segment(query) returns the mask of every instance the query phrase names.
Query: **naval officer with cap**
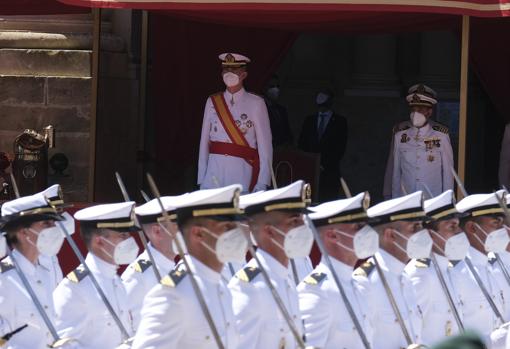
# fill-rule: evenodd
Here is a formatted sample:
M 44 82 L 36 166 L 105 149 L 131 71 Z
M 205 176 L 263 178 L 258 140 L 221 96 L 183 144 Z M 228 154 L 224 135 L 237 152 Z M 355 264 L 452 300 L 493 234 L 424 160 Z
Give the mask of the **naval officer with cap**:
M 361 193 L 352 198 L 328 202 L 311 208 L 312 213 L 309 215 L 318 231 L 331 260 L 335 273 L 338 277 L 357 318 L 368 338 L 372 337 L 370 324 L 367 320 L 367 311 L 365 303 L 355 286 L 353 276 L 354 267 L 359 259 L 364 259 L 373 255 L 377 252 L 379 244 L 379 238 L 376 231 L 366 224 L 368 219 L 366 212 L 369 202 L 368 193 Z M 344 303 L 333 277 L 333 273 L 323 258 L 318 266 L 298 285 L 299 304 L 305 328 L 305 333 L 307 344 L 313 347 L 327 349 L 347 348 L 352 349 L 362 348 L 363 344 Z
M 64 237 L 60 229 L 55 227 L 55 221 L 63 219 L 58 213 L 55 207 L 51 206 L 44 195 L 37 194 L 20 198 L 4 203 L 1 209 L 1 229 L 6 232 L 7 243 L 12 247 L 12 255 L 47 314 L 50 321 L 54 324 L 56 317 L 53 304 L 52 293 L 55 283 L 53 270 L 39 261 L 43 255 L 50 259 L 58 253 L 63 243 Z M 6 344 L 6 348 L 26 348 L 43 349 L 53 344 L 54 340 L 28 292 L 16 271 L 10 256 L 0 261 L 0 337 L 18 329 L 22 330 L 12 336 Z M 22 329 L 25 324 L 29 326 Z
M 469 195 L 457 203 L 456 209 L 464 215 L 460 220 L 461 227 L 465 232 L 471 244 L 466 259 L 470 261 L 489 295 L 493 300 L 497 308 L 502 315 L 504 321 L 508 321 L 508 309 L 510 296 L 509 292 L 510 288 L 500 273 L 496 272 L 492 266 L 495 261 L 488 258 L 487 253 L 492 252 L 501 252 L 507 247 L 509 239 L 508 233 L 503 226 L 503 211 L 499 204 L 496 195 L 502 196 L 503 190 L 496 193 Z M 462 304 L 462 313 L 465 327 L 478 331 L 483 337 L 488 346 L 494 340 L 493 333 L 502 323 L 496 316 L 469 269 L 456 266 L 458 276 L 453 281 Z
M 246 91 L 243 86 L 244 82 L 248 75 L 247 66 L 250 61 L 247 57 L 234 53 L 224 53 L 219 56 L 222 63 L 222 76 L 227 90 L 210 96 L 207 100 L 205 107 L 201 134 L 197 181 L 201 189 L 215 188 L 238 183 L 242 185 L 245 192 L 265 190 L 270 183 L 270 167 L 272 163 L 272 140 L 268 112 L 263 98 Z
M 161 197 L 161 201 L 172 222 L 166 222 L 164 228 L 161 226 L 163 218 L 158 200 L 154 199 L 145 204 L 135 208 L 135 212 L 142 227 L 149 240 L 147 246 L 154 260 L 157 269 L 161 277 L 165 276 L 174 268 L 175 264 L 174 260 L 176 253 L 172 247 L 173 241 L 178 231 L 175 212 L 176 204 L 181 197 Z M 121 277 L 128 295 L 128 299 L 133 311 L 133 318 L 134 328 L 137 329 L 140 319 L 140 314 L 144 299 L 146 295 L 160 280 L 156 278 L 154 268 L 148 254 L 146 249 L 126 269 Z
M 367 213 L 373 221 L 374 229 L 379 233 L 380 249 L 373 257 L 363 264 L 353 273 L 363 298 L 367 303 L 369 318 L 373 331 L 372 341 L 374 349 L 386 349 L 405 348 L 409 345 L 404 335 L 404 330 L 408 332 L 411 342 L 421 344 L 421 337 L 422 317 L 409 276 L 404 271 L 407 261 L 411 258 L 425 258 L 430 255 L 432 241 L 427 231 L 422 228 L 422 222 L 425 217 L 422 192 L 419 191 L 402 197 L 386 201 L 368 209 Z M 379 264 L 382 272 L 390 288 L 385 287 L 375 264 L 375 258 Z M 391 298 L 395 299 L 397 309 L 403 320 L 403 325 L 398 320 L 397 312 L 392 306 Z
M 117 272 L 119 265 L 129 264 L 136 258 L 139 250 L 135 240 L 130 234 L 139 230 L 133 219 L 135 202 L 123 202 L 125 203 L 105 204 L 89 207 L 76 212 L 74 218 L 80 222 L 80 234 L 89 252 L 85 259 L 86 263 L 129 335 L 133 334 L 132 314 L 126 291 Z M 57 317 L 56 327 L 60 336 L 75 338 L 82 348 L 97 349 L 106 349 L 118 347 L 123 341 L 120 329 L 100 297 L 84 267 L 80 266 L 67 275 L 54 291 L 53 296 Z
M 249 223 L 252 235 L 258 247 L 256 253 L 263 267 L 267 272 L 270 279 L 298 331 L 302 335 L 303 329 L 298 302 L 298 296 L 289 266 L 289 258 L 303 258 L 309 255 L 313 242 L 312 231 L 304 224 L 302 215 L 305 211 L 310 199 L 309 186 L 300 180 L 285 187 L 264 192 L 241 196 L 241 204 L 249 218 Z M 247 349 L 280 348 L 294 348 L 298 346 L 285 318 L 280 311 L 265 281 L 260 268 L 253 257 L 229 282 L 229 287 L 232 293 L 234 310 L 241 337 L 239 348 Z
M 409 94 L 406 98 L 411 110 L 410 118 L 411 126 L 405 127 L 394 134 L 392 144 L 393 164 L 391 185 L 393 198 L 401 196 L 419 190 L 423 190 L 428 187 L 434 197 L 449 189 L 453 189 L 453 176 L 450 169 L 454 166 L 453 153 L 447 129 L 439 125 L 431 125 L 430 120 L 434 107 L 437 103 L 435 92 L 427 86 L 420 84 L 409 88 Z
M 152 349 L 193 348 L 218 348 L 209 325 L 204 315 L 191 281 L 191 277 L 195 277 L 223 346 L 228 349 L 238 347 L 239 335 L 232 309 L 232 297 L 221 275 L 224 264 L 228 262 L 238 262 L 245 258 L 247 243 L 246 237 L 237 222 L 241 218 L 242 210 L 238 207 L 240 193 L 242 189 L 240 185 L 232 185 L 223 188 L 202 190 L 191 193 L 178 204 L 176 212 L 178 224 L 189 253 L 187 257 L 192 273 L 187 270 L 185 264 L 181 262 L 154 287 L 146 297 L 141 313 L 142 317 L 133 344 L 133 349 L 148 348 Z
M 455 286 L 452 282 L 452 276 L 455 272 L 455 266 L 465 258 L 470 245 L 466 235 L 459 226 L 459 218 L 460 214 L 455 207 L 455 198 L 452 190 L 448 190 L 440 195 L 425 201 L 424 206 L 428 219 L 424 226 L 429 229 L 433 242 L 433 253 L 455 307 L 462 319 L 461 304 Z M 411 279 L 414 290 L 417 296 L 417 301 L 423 315 L 422 332 L 423 343 L 428 345 L 437 343 L 446 337 L 455 335 L 460 332 L 452 310 L 449 304 L 446 293 L 442 286 L 430 259 L 413 259 L 407 265 L 405 270 Z

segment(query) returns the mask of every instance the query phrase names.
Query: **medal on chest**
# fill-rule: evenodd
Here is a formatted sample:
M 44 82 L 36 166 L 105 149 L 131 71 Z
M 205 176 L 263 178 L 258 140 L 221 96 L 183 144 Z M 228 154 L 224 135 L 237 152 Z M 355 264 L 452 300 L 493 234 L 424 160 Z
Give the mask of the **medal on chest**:
M 405 134 L 402 134 L 400 142 L 402 143 L 406 143 L 410 140 L 409 139 L 408 135 L 404 133 Z

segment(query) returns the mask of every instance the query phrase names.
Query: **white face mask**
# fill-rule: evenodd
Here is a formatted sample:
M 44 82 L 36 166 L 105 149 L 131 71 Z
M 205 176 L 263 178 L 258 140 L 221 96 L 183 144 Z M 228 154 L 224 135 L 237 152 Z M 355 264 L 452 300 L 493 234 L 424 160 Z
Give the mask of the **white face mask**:
M 103 252 L 113 259 L 115 264 L 118 265 L 130 264 L 132 262 L 137 258 L 139 250 L 136 240 L 132 237 L 122 241 L 115 245 L 115 244 L 105 238 L 101 237 L 103 240 L 112 246 L 114 246 L 113 256 L 102 248 Z
M 447 239 L 443 237 L 438 233 L 432 230 L 431 230 L 433 234 L 446 243 L 443 251 L 436 243 L 436 247 L 443 252 L 444 256 L 449 260 L 462 260 L 466 257 L 468 250 L 470 246 L 469 240 L 464 232 L 459 233 Z
M 7 253 L 7 244 L 6 239 L 3 233 L 0 233 L 0 259 L 2 259 Z
M 410 117 L 413 126 L 418 127 L 418 128 L 424 126 L 427 121 L 427 119 L 425 115 L 419 112 L 411 112 Z
M 67 212 L 65 212 L 61 214 L 65 219 L 65 220 L 60 222 L 64 227 L 69 235 L 73 235 L 75 231 L 75 223 L 74 218 Z
M 309 255 L 314 241 L 313 237 L 313 233 L 307 225 L 304 224 L 297 227 L 291 229 L 286 233 L 277 228 L 273 226 L 272 227 L 275 231 L 284 237 L 284 242 L 283 246 L 273 239 L 272 240 L 277 246 L 284 250 L 287 257 L 292 259 L 297 258 L 303 258 Z
M 238 75 L 232 72 L 228 72 L 224 74 L 223 75 L 223 80 L 226 86 L 228 87 L 232 87 L 238 85 L 240 81 L 240 79 Z
M 504 227 L 493 231 L 491 233 L 487 233 L 481 226 L 475 223 L 478 229 L 484 233 L 486 237 L 484 243 L 475 233 L 474 236 L 484 247 L 486 252 L 500 253 L 505 251 L 509 242 L 510 242 L 510 238 L 507 231 Z
M 38 236 L 37 241 L 35 244 L 29 239 L 28 240 L 31 244 L 37 247 L 39 253 L 49 257 L 57 255 L 61 248 L 64 241 L 64 236 L 59 227 L 51 227 L 43 229 L 39 232 L 31 228 L 28 229 L 33 233 Z
M 401 251 L 406 252 L 409 258 L 414 259 L 420 259 L 429 258 L 433 243 L 433 241 L 429 234 L 427 229 L 422 229 L 412 235 L 408 238 L 396 230 L 393 230 L 396 234 L 407 241 L 406 247 L 405 251 L 398 243 L 394 243 Z
M 229 230 L 218 236 L 207 229 L 203 227 L 203 231 L 217 239 L 216 244 L 214 249 L 205 243 L 201 242 L 204 247 L 214 254 L 220 262 L 225 263 L 233 262 L 242 263 L 246 261 L 246 255 L 248 243 L 244 233 L 241 228 L 239 227 Z
M 364 259 L 374 255 L 379 248 L 379 237 L 377 233 L 373 228 L 368 225 L 366 225 L 356 232 L 353 236 L 344 232 L 339 230 L 335 230 L 338 234 L 343 235 L 349 237 L 353 239 L 353 249 L 350 248 L 344 245 L 339 242 L 336 244 L 347 250 L 355 253 L 356 257 L 359 259 Z

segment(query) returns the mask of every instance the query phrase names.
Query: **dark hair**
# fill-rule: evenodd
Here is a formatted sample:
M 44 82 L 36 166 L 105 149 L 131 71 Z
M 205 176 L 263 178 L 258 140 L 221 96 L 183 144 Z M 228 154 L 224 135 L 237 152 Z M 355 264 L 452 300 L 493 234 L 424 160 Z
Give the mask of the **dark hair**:
M 91 242 L 94 235 L 106 236 L 107 232 L 103 229 L 96 228 L 88 226 L 80 225 L 80 235 L 88 249 L 90 246 Z
M 478 223 L 479 222 L 477 218 L 478 217 L 474 217 L 470 215 L 465 217 L 460 217 L 459 222 L 460 227 L 464 230 L 465 226 L 469 221 L 473 221 Z

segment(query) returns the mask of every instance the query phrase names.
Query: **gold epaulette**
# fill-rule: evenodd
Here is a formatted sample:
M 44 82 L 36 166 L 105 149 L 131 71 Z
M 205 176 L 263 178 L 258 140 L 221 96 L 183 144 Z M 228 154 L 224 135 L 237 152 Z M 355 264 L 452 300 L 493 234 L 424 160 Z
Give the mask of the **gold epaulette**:
M 430 262 L 431 262 L 430 258 L 425 258 L 421 259 L 416 259 L 415 262 L 415 267 L 418 268 L 428 268 L 430 266 Z
M 319 285 L 322 281 L 326 279 L 327 275 L 328 274 L 324 273 L 317 272 L 309 275 L 303 280 L 303 282 L 309 285 Z
M 461 260 L 449 260 L 448 267 L 450 268 L 454 268 Z
M 12 269 L 14 269 L 14 265 L 9 261 L 4 261 L 0 262 L 0 273 L 4 273 Z
M 441 124 L 437 124 L 437 125 L 432 126 L 433 130 L 441 132 L 447 135 L 449 134 L 449 128 Z
M 162 278 L 160 282 L 162 285 L 170 287 L 176 287 L 184 278 L 187 274 L 187 271 L 183 269 L 178 270 L 174 269 L 167 275 Z
M 74 270 L 68 274 L 67 274 L 66 278 L 75 283 L 79 283 L 81 281 L 88 275 L 88 271 L 82 266 L 84 265 L 80 265 Z
M 375 264 L 371 261 L 370 260 L 365 262 L 362 265 L 355 269 L 354 274 L 356 276 L 361 276 L 368 277 L 375 267 Z
M 393 129 L 392 130 L 393 134 L 397 134 L 395 133 L 406 130 L 410 128 L 410 127 L 409 123 L 405 122 L 401 122 L 401 123 L 394 125 Z
M 152 264 L 150 260 L 142 259 L 141 259 L 137 261 L 136 262 L 133 266 L 134 270 L 137 272 L 142 273 L 146 271 Z
M 492 266 L 497 260 L 497 259 L 496 255 L 491 253 L 491 255 L 490 253 L 488 257 L 488 261 Z
M 257 267 L 252 267 L 248 266 L 238 271 L 235 275 L 239 280 L 246 282 L 250 282 L 262 271 Z

